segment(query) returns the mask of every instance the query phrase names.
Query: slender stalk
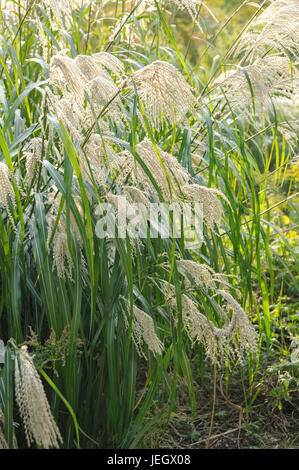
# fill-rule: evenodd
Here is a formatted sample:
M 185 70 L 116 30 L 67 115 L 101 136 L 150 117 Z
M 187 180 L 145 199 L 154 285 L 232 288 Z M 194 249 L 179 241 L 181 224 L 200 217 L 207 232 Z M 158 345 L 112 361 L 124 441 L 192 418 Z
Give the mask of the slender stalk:
M 206 443 L 206 449 L 209 449 L 210 441 L 212 433 L 214 420 L 215 413 L 216 395 L 216 385 L 217 371 L 216 364 L 214 364 L 213 367 L 213 397 L 212 408 L 210 424 L 208 437 Z

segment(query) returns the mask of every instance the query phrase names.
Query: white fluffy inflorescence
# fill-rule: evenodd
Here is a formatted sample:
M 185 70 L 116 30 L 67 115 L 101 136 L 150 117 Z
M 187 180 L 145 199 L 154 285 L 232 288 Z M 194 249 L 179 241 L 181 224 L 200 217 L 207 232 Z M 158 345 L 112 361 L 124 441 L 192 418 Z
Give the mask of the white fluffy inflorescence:
M 51 61 L 51 68 L 50 83 L 59 87 L 61 91 L 69 90 L 81 104 L 84 100 L 84 92 L 88 92 L 91 84 L 95 79 L 102 78 L 112 81 L 110 73 L 114 73 L 116 75 L 122 74 L 124 70 L 121 62 L 113 55 L 105 52 L 101 52 L 90 55 L 79 55 L 73 59 L 65 55 L 59 54 L 54 56 Z M 98 91 L 101 94 L 105 92 L 99 88 Z
M 242 35 L 241 39 L 235 53 L 237 56 L 240 52 L 244 53 L 244 58 L 252 60 L 257 56 L 262 56 L 269 51 L 273 50 L 286 56 L 288 52 L 298 57 L 299 43 L 299 0 L 271 0 L 271 4 L 254 20 L 249 31 Z
M 8 14 L 13 14 L 17 15 L 18 11 L 18 7 L 15 2 L 14 2 L 11 0 L 0 0 L 0 8 L 3 15 Z
M 195 114 L 194 104 L 195 100 L 192 89 L 177 69 L 172 65 L 164 61 L 156 61 L 151 64 L 133 73 L 131 78 L 136 86 L 140 98 L 144 106 L 145 113 L 156 128 L 167 119 L 172 123 L 176 122 L 184 117 L 188 111 Z M 130 86 L 134 89 L 133 85 Z
M 139 17 L 138 20 L 141 27 L 144 23 L 144 19 L 141 17 L 146 13 L 152 13 L 157 11 L 157 3 L 159 8 L 169 9 L 166 7 L 172 7 L 172 11 L 176 9 L 179 10 L 186 10 L 189 14 L 199 30 L 203 33 L 204 31 L 200 22 L 201 12 L 205 10 L 212 17 L 214 21 L 219 22 L 206 3 L 201 0 L 158 0 L 156 4 L 155 0 L 136 0 L 135 2 L 131 2 L 131 8 L 130 12 L 124 13 L 122 17 L 117 20 L 110 34 L 109 41 L 113 42 L 118 35 L 122 32 L 124 39 L 129 42 L 139 42 L 140 38 L 138 34 L 138 31 L 133 21 L 127 21 L 132 17 L 131 13 L 133 12 L 135 17 Z
M 16 206 L 16 201 L 15 194 L 11 180 L 12 175 L 8 168 L 6 164 L 0 161 L 0 207 L 4 208 L 7 212 L 8 216 L 14 226 L 14 223 L 9 204 L 9 197 L 14 209 Z
M 269 6 L 250 23 L 250 27 L 240 38 L 234 51 L 234 58 L 240 57 L 240 64 L 235 68 L 229 68 L 215 80 L 214 85 L 221 87 L 232 107 L 242 112 L 252 108 L 266 115 L 273 110 L 273 104 L 284 109 L 293 102 L 298 94 L 299 74 L 298 70 L 299 60 L 299 0 L 271 0 Z
M 50 247 L 50 240 L 55 226 L 59 208 L 61 203 L 61 195 L 55 186 L 52 187 L 52 192 L 49 193 L 47 203 L 49 206 L 49 210 L 46 217 L 47 221 L 48 239 L 47 238 L 48 247 L 53 253 L 53 271 L 56 269 L 58 277 L 64 280 L 68 279 L 73 281 L 72 272 L 73 272 L 74 264 L 68 247 L 67 230 L 65 219 L 65 203 L 64 203 L 61 216 L 57 225 L 55 233 Z M 72 212 L 70 214 L 70 226 L 80 247 L 82 244 L 82 240 L 80 232 Z M 83 219 L 83 210 L 78 198 L 74 197 L 74 201 L 81 216 Z M 81 252 L 81 266 L 84 271 L 84 260 Z
M 71 25 L 72 11 L 81 6 L 79 0 L 40 0 L 39 3 L 42 8 L 46 11 L 51 24 L 51 28 L 56 29 L 64 25 L 65 24 L 68 28 Z M 0 0 L 0 8 L 4 14 L 12 14 L 16 17 L 18 17 L 19 13 L 24 16 L 26 11 L 30 18 L 38 19 L 38 8 L 36 8 L 36 2 L 31 2 L 31 8 L 29 12 L 27 10 L 30 4 L 24 0 L 18 2 L 11 0 Z
M 41 2 L 44 6 L 49 18 L 51 22 L 51 27 L 54 29 L 63 26 L 65 23 L 67 27 L 71 26 L 72 11 L 79 7 L 80 8 L 80 0 L 41 0 Z
M 182 306 L 182 320 L 186 331 L 192 343 L 204 343 L 206 355 L 213 363 L 217 364 L 234 353 L 241 359 L 246 356 L 247 352 L 257 353 L 258 336 L 250 322 L 248 317 L 240 305 L 229 293 L 224 290 L 216 290 L 216 294 L 219 294 L 227 303 L 228 308 L 224 309 L 217 304 L 214 305 L 221 317 L 224 323 L 221 328 L 216 327 L 214 323 L 206 316 L 199 311 L 199 305 L 188 295 L 182 294 L 181 298 Z M 167 303 L 174 313 L 175 320 L 178 321 L 177 308 L 177 303 L 174 286 L 163 281 L 162 286 L 166 296 Z M 211 283 L 205 284 L 210 280 L 206 270 L 202 268 L 197 269 L 192 265 L 192 271 L 198 280 L 200 270 L 203 274 L 200 284 L 207 288 L 211 288 Z M 182 262 L 190 269 L 190 263 Z M 228 309 L 231 307 L 232 313 L 230 317 Z
M 168 201 L 178 198 L 181 192 L 180 187 L 187 184 L 190 176 L 186 169 L 185 170 L 175 157 L 164 151 L 159 147 L 154 145 L 149 139 L 146 139 L 136 145 L 135 149 L 140 158 L 146 166 L 149 172 L 157 184 L 154 184 L 145 168 L 138 162 L 130 152 L 126 151 L 117 154 L 109 151 L 109 169 L 117 184 L 127 192 L 129 188 L 128 183 L 139 189 L 142 190 L 149 200 L 150 196 L 156 200 L 158 200 L 157 187 L 165 200 Z M 135 193 L 138 202 L 139 195 L 142 197 L 140 192 Z
M 119 91 L 112 77 L 113 75 L 117 79 L 123 72 L 123 65 L 116 57 L 108 53 L 102 52 L 91 55 L 79 55 L 74 59 L 62 54 L 55 55 L 52 59 L 50 65 L 50 75 L 49 86 L 46 91 L 49 105 L 51 112 L 59 119 L 63 122 L 74 141 L 80 141 L 83 137 L 82 131 L 84 127 L 88 127 L 94 123 L 94 112 L 97 117 L 110 100 L 112 101 L 107 109 L 106 114 L 111 120 L 120 124 L 125 116 L 120 98 L 117 96 Z M 99 126 L 104 130 L 108 129 L 107 123 L 103 119 L 99 119 Z
M 62 214 L 59 221 L 52 241 L 52 245 L 50 247 L 50 240 L 55 226 L 58 213 L 58 209 L 61 201 L 61 194 L 59 193 L 55 194 L 54 191 L 49 194 L 47 202 L 50 207 L 47 216 L 48 243 L 49 249 L 52 249 L 53 255 L 53 272 L 56 267 L 58 277 L 64 280 L 67 278 L 72 281 L 73 261 L 68 248 L 67 232 L 65 223 Z
M 190 201 L 194 203 L 201 203 L 203 207 L 203 217 L 208 227 L 213 230 L 215 225 L 219 225 L 223 215 L 223 207 L 218 197 L 219 196 L 223 199 L 229 204 L 229 202 L 223 193 L 219 190 L 212 188 L 210 188 L 196 184 L 190 184 L 182 187 L 182 191 L 187 201 Z
M 187 171 L 182 166 L 176 158 L 159 148 L 155 148 L 150 140 L 147 139 L 136 145 L 136 150 L 142 160 L 146 165 L 151 174 L 154 178 L 166 201 L 169 201 L 174 198 L 180 191 L 180 187 L 188 182 L 190 177 Z M 139 165 L 137 172 L 137 181 L 143 188 L 150 192 L 154 191 L 152 182 L 144 170 Z
M 159 190 L 165 202 L 182 204 L 182 202 L 187 203 L 202 204 L 202 212 L 203 218 L 210 229 L 214 231 L 215 225 L 220 225 L 223 214 L 223 207 L 219 198 L 224 199 L 229 205 L 229 202 L 221 191 L 213 188 L 209 188 L 195 184 L 189 184 L 190 175 L 186 168 L 183 167 L 174 156 L 164 151 L 159 147 L 154 145 L 149 139 L 146 139 L 137 144 L 135 148 L 137 153 L 148 169 L 156 184 L 155 185 L 149 175 L 131 153 L 127 151 L 118 154 L 109 151 L 109 168 L 114 176 L 115 181 L 129 197 L 132 202 L 143 202 L 146 207 L 149 200 L 160 201 L 158 190 Z M 136 189 L 130 190 L 130 186 Z
M 133 340 L 137 350 L 138 354 L 146 359 L 146 357 L 142 349 L 143 342 L 145 342 L 149 349 L 153 354 L 161 354 L 164 348 L 163 344 L 158 337 L 155 330 L 154 322 L 151 316 L 139 308 L 135 304 L 133 307 L 132 336 Z M 129 325 L 128 319 L 124 316 L 127 329 Z
M 226 280 L 226 276 L 220 273 L 216 273 L 211 267 L 206 264 L 201 264 L 196 262 L 192 260 L 184 260 L 182 259 L 178 261 L 178 268 L 185 278 L 185 282 L 186 286 L 191 286 L 190 278 L 193 280 L 197 287 L 202 287 L 208 289 L 215 289 L 218 282 L 222 286 L 232 287 Z
M 228 307 L 232 309 L 232 321 L 234 321 L 234 331 L 238 331 L 239 338 L 238 339 L 238 344 L 236 348 L 237 352 L 240 357 L 244 356 L 248 351 L 252 351 L 255 354 L 257 354 L 258 344 L 258 336 L 253 326 L 250 322 L 245 312 L 238 302 L 233 298 L 231 294 L 223 290 L 218 290 L 217 292 L 222 298 L 226 300 Z
M 258 59 L 252 64 L 233 70 L 232 69 L 222 74 L 214 84 L 222 86 L 227 98 L 232 105 L 236 107 L 247 107 L 254 104 L 257 109 L 264 111 L 272 107 L 272 102 L 279 98 L 284 98 L 291 99 L 298 85 L 299 77 L 296 68 L 293 74 L 289 58 L 275 55 L 271 55 Z
M 199 311 L 198 306 L 195 301 L 185 294 L 182 294 L 181 298 L 182 312 L 182 319 L 184 327 L 192 343 L 202 343 L 205 348 L 205 352 L 207 356 L 213 363 L 218 364 L 224 357 L 223 344 L 224 336 L 216 335 L 215 332 L 215 327 L 209 319 Z M 173 312 L 175 322 L 178 322 L 177 305 L 174 286 L 163 281 L 163 289 L 165 293 L 167 302 L 168 305 Z
M 29 447 L 34 441 L 37 445 L 47 449 L 52 447 L 59 448 L 59 442 L 62 443 L 62 438 L 59 430 L 53 418 L 43 385 L 34 365 L 33 360 L 27 351 L 27 346 L 22 346 L 16 355 L 15 364 L 15 389 L 16 401 L 18 405 L 20 414 L 24 424 L 27 442 Z
M 23 155 L 26 159 L 25 165 L 26 171 L 26 182 L 29 186 L 30 185 L 34 177 L 36 169 L 37 163 L 41 162 L 42 154 L 42 139 L 40 138 L 34 138 L 30 141 L 29 145 Z M 43 145 L 47 145 L 46 141 Z
M 118 161 L 119 158 L 114 150 L 108 141 L 98 134 L 91 134 L 91 135 L 85 147 L 84 151 L 80 151 L 80 158 L 79 163 L 81 172 L 85 180 L 92 181 L 92 176 L 99 186 L 105 189 L 107 177 L 109 169 L 112 174 L 114 169 L 113 162 Z

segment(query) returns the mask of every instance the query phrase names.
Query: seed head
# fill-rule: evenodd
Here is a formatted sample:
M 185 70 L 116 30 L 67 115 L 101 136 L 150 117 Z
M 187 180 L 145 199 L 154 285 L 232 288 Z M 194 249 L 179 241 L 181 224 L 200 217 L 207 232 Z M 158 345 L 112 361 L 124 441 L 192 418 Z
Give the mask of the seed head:
M 272 103 L 282 98 L 289 100 L 294 98 L 294 94 L 298 88 L 299 78 L 297 70 L 292 73 L 290 61 L 287 57 L 283 57 L 275 55 L 271 55 L 258 59 L 248 66 L 234 70 L 231 69 L 220 76 L 214 84 L 221 85 L 226 97 L 231 104 L 233 108 L 247 108 L 254 104 L 256 109 L 260 112 L 270 110 L 274 107 Z
M 180 190 L 181 186 L 186 184 L 190 178 L 189 173 L 182 166 L 175 157 L 169 154 L 158 147 L 155 149 L 151 141 L 147 139 L 136 145 L 136 150 L 139 155 L 156 181 L 156 183 L 162 193 L 165 200 L 168 201 L 175 199 L 180 196 Z M 143 189 L 154 195 L 156 191 L 155 187 L 147 174 L 142 167 L 138 165 L 136 172 L 136 179 Z
M 26 181 L 28 185 L 30 185 L 34 176 L 36 168 L 37 163 L 41 161 L 42 155 L 41 156 L 42 150 L 42 139 L 40 138 L 34 138 L 32 139 L 31 139 L 30 143 L 24 155 L 26 158 L 25 169 L 26 167 Z M 45 145 L 47 144 L 45 141 Z
M 133 307 L 133 316 L 134 314 L 132 325 L 133 340 L 137 350 L 138 354 L 146 358 L 146 357 L 142 349 L 142 346 L 145 341 L 150 351 L 154 354 L 161 354 L 164 348 L 163 344 L 158 337 L 156 333 L 153 319 L 145 312 L 139 308 L 135 304 Z M 128 321 L 126 315 L 125 318 L 126 325 L 128 328 Z
M 194 203 L 201 203 L 203 206 L 203 217 L 208 227 L 213 231 L 215 225 L 219 225 L 223 216 L 223 207 L 218 197 L 219 196 L 223 199 L 229 204 L 229 202 L 222 192 L 216 189 L 198 185 L 199 184 L 190 184 L 182 187 L 182 191 L 186 199 Z
M 270 5 L 255 19 L 251 25 L 251 29 L 244 33 L 235 52 L 235 56 L 242 52 L 246 60 L 250 58 L 251 62 L 257 56 L 263 56 L 268 50 L 273 50 L 285 56 L 289 54 L 298 57 L 299 41 L 298 31 L 299 29 L 299 0 L 271 0 Z
M 177 69 L 172 65 L 164 61 L 156 61 L 151 64 L 133 73 L 131 77 L 137 88 L 139 96 L 144 105 L 145 112 L 155 127 L 158 127 L 167 120 L 173 123 L 183 118 L 188 111 L 195 115 L 194 102 L 194 97 L 191 88 Z M 133 84 L 131 87 L 134 90 Z
M 234 331 L 238 331 L 239 339 L 236 349 L 240 357 L 245 356 L 250 350 L 253 354 L 257 354 L 258 344 L 258 336 L 253 326 L 250 322 L 248 317 L 243 309 L 237 301 L 233 298 L 231 294 L 223 290 L 218 290 L 217 293 L 221 295 L 223 299 L 227 301 L 228 306 L 231 307 L 233 313 L 232 314 L 235 319 L 235 324 Z
M 11 211 L 9 204 L 9 197 L 14 209 L 16 206 L 16 201 L 14 189 L 12 184 L 10 180 L 12 176 L 6 164 L 0 161 L 0 207 L 4 208 L 7 212 L 8 216 L 10 219 L 14 227 L 15 227 L 14 221 L 12 216 Z
M 16 355 L 15 366 L 15 389 L 16 401 L 18 405 L 20 414 L 24 424 L 27 442 L 29 447 L 34 441 L 37 445 L 42 446 L 47 449 L 51 447 L 59 448 L 59 443 L 62 443 L 62 437 L 52 415 L 42 382 L 35 368 L 32 358 L 27 351 L 27 346 L 22 346 Z

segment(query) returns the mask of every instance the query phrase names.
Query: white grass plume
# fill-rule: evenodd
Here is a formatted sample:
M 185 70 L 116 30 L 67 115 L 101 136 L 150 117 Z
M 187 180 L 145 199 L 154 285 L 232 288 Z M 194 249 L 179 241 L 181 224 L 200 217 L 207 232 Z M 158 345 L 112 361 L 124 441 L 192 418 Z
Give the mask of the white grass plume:
M 15 364 L 15 391 L 16 399 L 22 419 L 24 424 L 27 442 L 29 447 L 34 442 L 38 445 L 47 449 L 53 447 L 58 448 L 60 443 L 62 443 L 62 438 L 59 430 L 53 418 L 43 385 L 34 365 L 33 360 L 27 351 L 27 346 L 22 346 L 16 355 Z

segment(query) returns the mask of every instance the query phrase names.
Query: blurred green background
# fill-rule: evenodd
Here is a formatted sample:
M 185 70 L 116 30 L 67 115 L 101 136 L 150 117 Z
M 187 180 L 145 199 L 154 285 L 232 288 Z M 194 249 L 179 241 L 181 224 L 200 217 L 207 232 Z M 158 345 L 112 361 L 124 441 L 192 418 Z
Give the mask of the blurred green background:
M 262 3 L 260 0 L 253 2 L 245 2 L 241 0 L 205 0 L 206 7 L 202 6 L 200 23 L 202 28 L 201 32 L 198 27 L 194 28 L 194 24 L 187 11 L 178 11 L 175 18 L 175 23 L 177 30 L 177 41 L 188 49 L 188 58 L 193 65 L 200 65 L 201 56 L 206 47 L 208 42 L 213 42 L 213 47 L 210 48 L 209 58 L 218 54 L 221 55 L 226 52 L 256 10 L 258 5 Z M 218 31 L 231 16 L 230 20 L 214 43 L 214 38 Z M 190 42 L 191 33 L 193 38 Z M 206 65 L 206 58 L 205 61 L 203 65 Z M 235 15 L 233 14 L 239 9 Z

